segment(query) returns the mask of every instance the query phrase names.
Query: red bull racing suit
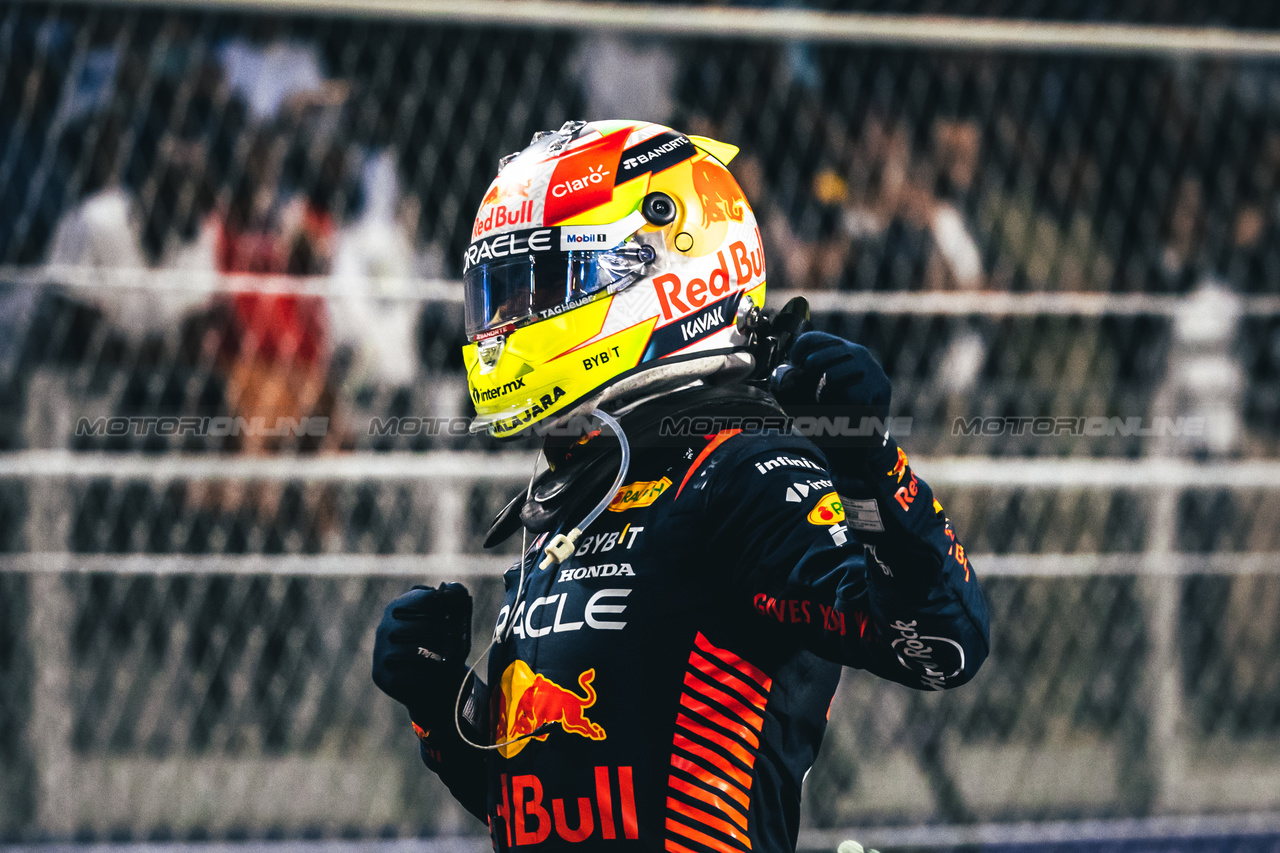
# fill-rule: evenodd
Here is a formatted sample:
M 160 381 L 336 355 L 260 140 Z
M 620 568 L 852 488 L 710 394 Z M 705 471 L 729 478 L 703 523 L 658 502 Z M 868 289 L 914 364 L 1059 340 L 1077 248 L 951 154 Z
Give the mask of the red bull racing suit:
M 468 810 L 488 822 L 495 850 L 664 850 L 672 853 L 793 850 L 799 828 L 801 783 L 816 757 L 842 667 L 854 667 L 923 691 L 947 689 L 970 680 L 988 652 L 988 614 L 984 595 L 945 512 L 891 437 L 864 453 L 859 470 L 830 471 L 824 454 L 807 439 L 784 433 L 730 427 L 652 442 L 635 436 L 629 476 L 601 517 L 584 532 L 571 559 L 539 571 L 539 548 L 555 530 L 568 530 L 581 516 L 568 511 L 532 541 L 524 588 L 517 599 L 518 565 L 509 571 L 487 683 L 474 682 L 467 723 L 484 743 L 507 745 L 485 753 L 468 746 L 447 729 L 424 737 L 422 756 Z M 687 411 L 726 412 L 725 394 L 737 395 L 738 411 L 778 412 L 764 394 L 745 387 L 713 393 Z M 696 428 L 699 420 L 667 420 L 665 431 Z

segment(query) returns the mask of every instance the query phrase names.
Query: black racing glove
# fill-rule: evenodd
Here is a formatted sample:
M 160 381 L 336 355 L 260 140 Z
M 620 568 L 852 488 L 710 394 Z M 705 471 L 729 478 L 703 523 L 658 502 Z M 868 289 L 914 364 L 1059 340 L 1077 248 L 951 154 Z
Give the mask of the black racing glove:
M 770 378 L 771 392 L 788 413 L 795 417 L 803 415 L 819 415 L 829 417 L 847 417 L 856 429 L 865 417 L 887 422 L 892 389 L 888 377 L 867 348 L 824 332 L 807 332 L 796 339 L 786 361 Z
M 467 671 L 466 660 L 470 650 L 471 636 L 472 600 L 465 586 L 456 582 L 435 587 L 415 586 L 389 604 L 377 629 L 373 658 L 372 679 L 380 689 L 407 708 L 413 721 L 426 730 L 447 726 L 451 731 L 456 698 Z
M 865 482 L 868 471 L 896 454 L 896 445 L 890 448 L 882 426 L 887 423 L 892 389 L 886 373 L 867 348 L 824 332 L 806 332 L 797 338 L 785 362 L 770 376 L 770 390 L 789 416 L 796 419 L 824 419 L 840 429 L 834 432 L 825 426 L 810 433 L 810 437 L 823 451 L 840 487 L 852 497 L 862 496 L 861 486 L 844 478 L 854 477 Z

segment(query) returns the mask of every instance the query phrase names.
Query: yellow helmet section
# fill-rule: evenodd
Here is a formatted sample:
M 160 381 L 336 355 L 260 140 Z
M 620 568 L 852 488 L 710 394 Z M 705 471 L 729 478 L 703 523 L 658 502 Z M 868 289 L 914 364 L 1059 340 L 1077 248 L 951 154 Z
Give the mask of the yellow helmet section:
M 596 336 L 616 296 L 606 296 L 570 312 L 514 330 L 499 344 L 471 343 L 463 351 L 471 398 L 480 422 L 493 435 L 500 438 L 515 436 L 528 426 L 560 412 L 639 363 L 655 321 L 650 320 L 603 337 Z M 486 345 L 498 349 L 492 365 L 486 364 L 479 351 Z
M 561 414 L 627 375 L 662 364 L 740 350 L 746 341 L 734 324 L 745 299 L 763 309 L 765 275 L 763 250 L 752 209 L 723 162 L 738 152 L 734 146 L 684 135 L 663 126 L 642 122 L 600 122 L 574 127 L 571 140 L 550 151 L 542 134 L 499 173 L 481 206 L 468 259 L 482 264 L 492 255 L 529 249 L 532 264 L 561 262 L 527 248 L 547 246 L 571 253 L 595 225 L 613 249 L 641 248 L 648 261 L 631 280 L 517 322 L 473 334 L 464 352 L 470 395 L 478 415 L 474 426 L 501 438 L 516 436 L 535 424 Z M 646 200 L 662 195 L 675 209 L 654 217 Z M 629 216 L 636 220 L 630 235 L 617 233 Z
M 688 257 L 705 257 L 724 245 L 731 221 L 743 222 L 751 210 L 731 174 L 719 161 L 703 153 L 698 155 L 649 179 L 647 190 L 664 192 L 676 200 L 678 212 L 675 222 L 664 230 L 669 249 Z

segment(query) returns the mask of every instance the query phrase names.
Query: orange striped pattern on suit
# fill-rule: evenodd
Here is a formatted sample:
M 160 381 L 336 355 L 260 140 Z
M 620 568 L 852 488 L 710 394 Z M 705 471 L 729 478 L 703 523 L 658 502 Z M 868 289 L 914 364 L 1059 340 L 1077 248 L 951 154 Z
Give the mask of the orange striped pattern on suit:
M 667 805 L 665 850 L 669 853 L 739 853 L 753 849 L 747 831 L 753 773 L 772 679 L 757 667 L 728 650 L 716 646 L 699 632 L 688 660 L 672 748 Z

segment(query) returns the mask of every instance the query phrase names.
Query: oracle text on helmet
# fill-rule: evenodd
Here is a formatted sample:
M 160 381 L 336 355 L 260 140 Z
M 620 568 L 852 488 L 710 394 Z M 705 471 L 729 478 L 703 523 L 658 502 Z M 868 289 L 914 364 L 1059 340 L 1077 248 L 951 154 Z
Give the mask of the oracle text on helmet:
M 526 254 L 530 252 L 549 252 L 553 247 L 552 236 L 554 231 L 551 227 L 530 231 L 511 232 L 474 242 L 468 248 L 464 257 L 464 274 L 477 264 L 504 257 Z

